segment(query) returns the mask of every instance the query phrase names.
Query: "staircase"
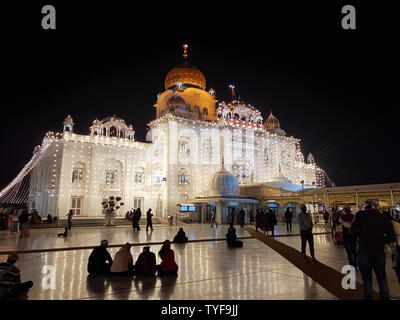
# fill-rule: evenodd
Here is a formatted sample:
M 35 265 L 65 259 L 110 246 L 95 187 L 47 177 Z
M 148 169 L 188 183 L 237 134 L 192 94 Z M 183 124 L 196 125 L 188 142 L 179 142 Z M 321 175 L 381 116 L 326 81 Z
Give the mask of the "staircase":
M 172 218 L 172 225 L 177 226 L 183 226 L 191 224 L 192 222 L 191 218 L 189 213 L 184 213 L 172 210 L 167 210 L 166 209 L 165 214 L 167 218 L 171 216 Z M 167 222 L 168 224 L 168 219 Z

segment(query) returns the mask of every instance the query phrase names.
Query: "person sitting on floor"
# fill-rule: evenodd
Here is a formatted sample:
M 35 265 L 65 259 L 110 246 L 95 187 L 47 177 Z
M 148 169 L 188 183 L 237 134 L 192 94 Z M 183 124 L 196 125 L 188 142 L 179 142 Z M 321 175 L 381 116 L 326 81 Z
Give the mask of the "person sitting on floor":
M 176 274 L 178 270 L 178 266 L 175 261 L 174 256 L 174 252 L 170 247 L 170 242 L 171 241 L 168 240 L 164 241 L 163 245 L 158 254 L 160 257 L 162 261 L 160 265 L 157 265 L 157 269 L 159 277 L 160 276 L 165 275 Z
M 65 231 L 62 233 L 57 234 L 58 237 L 67 237 L 68 235 L 68 227 L 65 227 Z
M 177 234 L 174 238 L 173 242 L 176 243 L 184 243 L 188 242 L 188 237 L 186 237 L 186 235 L 182 227 L 181 226 Z
M 115 255 L 110 271 L 112 275 L 119 275 L 123 276 L 127 275 L 131 275 L 134 273 L 133 260 L 132 256 L 130 252 L 131 244 L 127 243 L 123 245 Z
M 238 240 L 237 241 L 236 230 L 233 226 L 233 223 L 230 223 L 230 226 L 226 235 L 226 239 L 228 246 L 228 247 L 233 248 L 243 247 L 243 242 Z
M 143 251 L 139 256 L 135 264 L 135 272 L 137 276 L 155 276 L 156 272 L 156 257 L 154 253 L 150 251 L 150 247 L 148 246 L 143 247 Z
M 0 263 L 0 299 L 15 299 L 19 298 L 28 293 L 29 289 L 33 286 L 33 281 L 28 281 L 21 284 L 20 274 L 20 270 L 14 265 L 19 259 L 18 255 L 14 253 L 9 254 L 6 262 Z
M 106 274 L 110 272 L 111 265 L 113 264 L 113 261 L 108 251 L 107 252 L 108 241 L 106 240 L 102 240 L 100 246 L 95 248 L 94 248 L 89 257 L 87 270 L 89 274 Z

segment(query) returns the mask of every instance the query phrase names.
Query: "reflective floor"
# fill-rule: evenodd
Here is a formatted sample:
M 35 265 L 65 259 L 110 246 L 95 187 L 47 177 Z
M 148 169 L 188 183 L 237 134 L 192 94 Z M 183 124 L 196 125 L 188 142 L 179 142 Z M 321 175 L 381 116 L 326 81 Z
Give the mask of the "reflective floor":
M 243 240 L 245 247 L 237 249 L 229 249 L 224 241 L 214 241 L 172 245 L 180 271 L 176 277 L 135 278 L 89 277 L 86 270 L 88 256 L 92 250 L 79 250 L 21 254 L 17 265 L 21 271 L 23 281 L 32 280 L 34 284 L 27 299 L 209 299 L 330 299 L 336 298 L 273 250 L 256 239 Z M 128 227 L 100 228 L 76 228 L 72 230 L 71 236 L 65 239 L 55 237 L 59 230 L 32 230 L 31 237 L 26 239 L 16 239 L 15 235 L 5 232 L 0 232 L 0 250 L 76 247 L 74 246 L 98 245 L 101 239 L 108 239 L 110 244 L 129 242 L 155 242 L 173 238 L 179 227 L 156 226 L 153 232 L 146 233 L 145 229 L 135 233 Z M 315 241 L 317 256 L 321 262 L 339 269 L 346 260 L 345 249 L 333 247 L 329 237 L 315 235 Z M 189 239 L 222 238 L 225 234 L 228 226 L 221 226 L 212 228 L 208 225 L 194 225 L 184 228 Z M 55 289 L 45 289 L 42 284 L 43 278 L 42 269 L 44 265 L 55 266 Z M 278 240 L 298 248 L 300 244 L 300 237 L 279 237 Z M 131 251 L 135 261 L 141 251 L 141 247 L 132 247 Z M 238 236 L 248 236 L 247 232 L 236 226 Z M 153 245 L 150 250 L 157 253 L 161 246 Z M 281 225 L 276 232 L 283 234 L 287 234 Z M 110 248 L 109 251 L 113 257 L 118 248 Z M 6 256 L 0 256 L 3 262 Z

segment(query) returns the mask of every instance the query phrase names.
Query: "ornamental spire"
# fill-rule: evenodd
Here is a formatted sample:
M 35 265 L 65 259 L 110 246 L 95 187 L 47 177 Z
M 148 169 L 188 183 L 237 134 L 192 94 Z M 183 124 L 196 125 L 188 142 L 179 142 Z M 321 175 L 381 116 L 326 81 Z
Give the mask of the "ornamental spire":
M 184 51 L 183 56 L 184 59 L 187 59 L 188 55 L 187 56 L 187 51 L 188 45 L 187 44 L 183 44 Z

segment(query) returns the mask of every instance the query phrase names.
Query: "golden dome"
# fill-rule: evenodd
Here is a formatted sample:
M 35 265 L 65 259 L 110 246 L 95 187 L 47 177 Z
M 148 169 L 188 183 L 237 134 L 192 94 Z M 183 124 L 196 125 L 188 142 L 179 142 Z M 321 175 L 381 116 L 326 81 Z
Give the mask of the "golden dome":
M 206 80 L 202 72 L 194 66 L 188 64 L 186 58 L 187 60 L 187 46 L 185 43 L 184 48 L 184 52 L 183 56 L 184 60 L 183 64 L 175 67 L 168 72 L 165 79 L 165 88 L 166 90 L 174 88 L 179 84 L 183 85 L 183 86 L 187 85 L 191 86 L 198 87 L 204 90 L 206 89 Z
M 280 129 L 280 123 L 276 117 L 274 115 L 273 117 L 272 110 L 269 116 L 266 120 L 264 124 L 265 129 L 268 130 L 273 130 Z

